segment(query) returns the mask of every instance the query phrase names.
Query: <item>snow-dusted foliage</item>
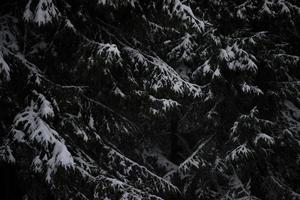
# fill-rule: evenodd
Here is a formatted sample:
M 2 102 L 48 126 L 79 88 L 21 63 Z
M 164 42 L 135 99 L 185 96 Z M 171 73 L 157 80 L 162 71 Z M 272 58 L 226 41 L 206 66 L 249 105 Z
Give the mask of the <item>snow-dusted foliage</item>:
M 159 99 L 154 97 L 154 96 L 151 95 L 149 96 L 150 104 L 151 105 L 149 109 L 150 113 L 156 116 L 161 117 L 159 116 L 164 116 L 164 114 L 169 112 L 173 110 L 179 109 L 182 106 L 179 103 L 171 99 Z
M 102 195 L 108 196 L 112 196 L 113 199 L 115 195 L 116 196 L 120 196 L 119 200 L 120 199 L 124 200 L 128 199 L 137 200 L 141 199 L 152 200 L 161 200 L 163 199 L 159 197 L 154 195 L 150 195 L 127 184 L 127 183 L 120 181 L 116 179 L 113 179 L 109 177 L 100 176 L 96 178 L 98 183 L 95 189 L 94 198 L 95 199 L 102 199 Z M 112 191 L 107 190 L 112 187 Z
M 6 62 L 3 57 L 3 55 L 4 54 L 0 53 L 0 63 L 1 69 L 0 67 L 0 72 L 3 77 L 4 80 L 10 80 L 10 68 Z
M 210 138 L 200 144 L 190 157 L 188 157 L 185 161 L 180 164 L 179 169 L 181 171 L 184 173 L 185 173 L 189 170 L 191 170 L 194 166 L 197 170 L 198 169 L 202 168 L 207 167 L 207 162 L 203 157 L 204 152 L 205 154 L 204 148 L 207 144 L 207 143 L 213 139 L 213 137 L 210 137 Z
M 32 198 L 36 196 L 42 199 L 49 195 L 56 199 L 161 199 L 180 196 L 180 190 L 174 185 L 156 174 L 155 170 L 144 161 L 139 150 L 139 138 L 146 137 L 139 123 L 152 123 L 152 119 L 164 119 L 169 120 L 171 112 L 178 113 L 182 107 L 181 102 L 185 96 L 200 97 L 201 87 L 185 80 L 158 55 L 153 54 L 150 50 L 142 50 L 128 42 L 130 38 L 116 39 L 116 33 L 109 33 L 108 27 L 96 25 L 94 30 L 90 24 L 84 28 L 76 22 L 90 20 L 88 15 L 100 9 L 111 9 L 115 11 L 123 7 L 142 8 L 138 1 L 99 1 L 91 7 L 90 3 L 80 2 L 81 10 L 75 11 L 79 16 L 70 14 L 69 9 L 78 9 L 71 3 L 48 0 L 29 0 L 23 4 L 15 2 L 23 11 L 20 16 L 1 15 L 0 40 L 1 81 L 16 80 L 17 88 L 25 87 L 22 92 L 10 92 L 8 85 L 1 89 L 1 94 L 7 93 L 7 97 L 1 97 L 1 107 L 4 100 L 8 103 L 3 116 L 1 114 L 1 131 L 5 132 L 5 137 L 1 138 L 1 162 L 13 163 L 25 172 L 23 181 L 29 187 L 22 198 Z M 128 117 L 129 109 L 137 105 L 132 104 L 133 98 L 137 104 L 144 104 L 150 107 L 144 111 L 139 111 Z M 163 162 L 176 168 L 168 158 L 161 156 L 157 164 Z M 41 191 L 33 189 L 38 182 L 43 184 Z M 156 155 L 149 148 L 148 157 Z M 123 111 L 117 111 L 121 106 L 118 101 L 124 105 Z M 95 31 L 96 37 L 88 34 L 89 31 Z M 158 113 L 151 113 L 151 108 Z M 16 22 L 23 25 L 15 26 Z M 137 151 L 132 151 L 134 145 Z M 167 31 L 174 30 L 166 27 Z M 164 168 L 165 172 L 171 168 Z
M 254 153 L 258 153 L 261 151 L 267 152 L 269 147 L 275 144 L 274 138 L 268 134 L 262 132 L 264 128 L 265 130 L 273 126 L 273 123 L 267 120 L 257 118 L 258 112 L 257 108 L 253 108 L 248 115 L 241 115 L 234 123 L 231 129 L 230 137 L 232 142 L 236 144 L 233 150 L 229 151 L 229 152 L 226 158 L 228 160 L 235 161 L 239 161 L 245 159 L 250 159 L 255 157 Z
M 108 144 L 103 143 L 102 137 L 95 131 L 103 129 L 99 127 L 110 125 L 110 129 L 121 132 L 121 129 L 131 130 L 127 122 L 120 122 L 119 116 L 109 117 L 109 115 L 114 115 L 111 111 L 99 104 L 100 108 L 106 110 L 108 113 L 106 124 L 98 124 L 99 118 L 96 124 L 91 114 L 87 120 L 88 127 L 82 127 L 83 119 L 80 113 L 76 117 L 69 114 L 62 117 L 63 120 L 57 129 L 63 130 L 64 134 L 59 133 L 52 128 L 53 124 L 51 122 L 63 107 L 58 108 L 47 100 L 45 96 L 34 91 L 32 99 L 27 107 L 22 111 L 16 115 L 11 132 L 5 143 L 1 148 L 1 154 L 3 160 L 17 163 L 22 160 L 17 159 L 24 156 L 24 152 L 17 148 L 14 152 L 11 148 L 22 145 L 25 150 L 28 145 L 34 152 L 28 165 L 32 173 L 42 174 L 46 182 L 56 188 L 61 187 L 62 182 L 58 181 L 60 177 L 67 176 L 67 174 L 75 174 L 74 181 L 89 180 L 94 187 L 99 188 L 92 193 L 88 192 L 80 195 L 95 197 L 96 193 L 104 194 L 107 189 L 116 191 L 107 193 L 107 198 L 114 198 L 117 192 L 131 197 L 140 198 L 145 198 L 152 197 L 158 199 L 160 195 L 165 193 L 174 194 L 179 192 L 177 187 L 151 172 L 145 167 L 133 161 L 120 153 Z M 105 184 L 109 180 L 115 183 L 123 183 L 125 187 L 114 187 L 114 184 L 108 184 L 104 189 L 99 186 Z M 92 151 L 99 152 L 95 155 L 88 155 L 85 144 L 89 146 L 97 145 Z M 71 193 L 60 194 L 70 196 L 75 188 L 69 188 Z M 81 142 L 76 145 L 76 138 Z M 117 121 L 112 124 L 112 119 Z M 58 112 L 56 115 L 54 110 Z M 9 139 L 12 142 L 8 143 Z M 95 161 L 100 158 L 100 161 Z M 106 137 L 104 133 L 103 137 Z
M 192 38 L 192 37 L 193 36 L 188 33 L 187 32 L 184 36 L 179 39 L 178 43 L 168 54 L 169 59 L 171 60 L 175 60 L 178 62 L 192 62 L 193 58 L 195 55 L 194 49 L 196 45 Z
M 1 80 L 8 81 L 10 80 L 10 74 L 11 68 L 5 59 L 6 56 L 10 53 L 14 52 L 18 50 L 16 39 L 13 32 L 14 30 L 14 24 L 16 23 L 17 19 L 7 15 L 0 17 L 0 76 Z
M 247 37 L 242 39 L 238 38 L 228 39 L 229 41 L 231 40 L 235 41 L 232 45 L 228 45 L 224 48 L 216 47 L 215 44 L 212 44 L 210 52 L 210 56 L 204 59 L 203 63 L 193 71 L 192 76 L 193 80 L 205 83 L 213 83 L 219 80 L 225 80 L 231 83 L 234 89 L 250 96 L 255 96 L 263 94 L 263 91 L 257 86 L 253 84 L 253 78 L 256 74 L 259 69 L 256 63 L 256 59 L 254 55 L 241 48 L 242 45 L 246 47 L 251 44 L 252 44 L 249 38 L 253 39 L 254 35 L 253 37 Z M 241 77 L 236 79 L 232 79 L 231 76 Z
M 155 92 L 163 91 L 166 87 L 170 88 L 171 92 L 180 96 L 185 95 L 191 96 L 193 97 L 197 97 L 201 96 L 202 92 L 201 87 L 195 84 L 193 84 L 181 78 L 179 74 L 166 63 L 158 57 L 149 56 L 145 56 L 140 52 L 134 49 L 130 48 L 125 48 L 124 50 L 131 58 L 130 62 L 133 64 L 135 63 L 137 70 L 142 71 L 148 77 L 150 81 L 143 81 L 143 87 L 151 90 Z
M 300 13 L 300 9 L 299 5 L 298 5 L 293 2 L 282 0 L 278 1 L 270 0 L 264 0 L 259 12 L 260 15 L 267 15 L 273 17 L 274 17 L 277 15 L 285 15 L 289 17 L 291 17 L 291 15 L 299 15 Z
M 39 25 L 39 26 L 44 25 L 49 23 L 53 23 L 54 20 L 60 15 L 58 10 L 55 4 L 52 0 L 28 0 L 23 15 L 24 20 L 29 22 L 33 22 Z M 35 4 L 36 6 L 33 10 L 32 8 Z
M 185 22 L 195 29 L 200 33 L 204 31 L 205 27 L 205 22 L 197 18 L 190 7 L 184 4 L 179 0 L 164 0 L 163 3 L 163 8 L 171 17 L 176 18 Z M 187 29 L 187 25 L 183 25 L 186 27 Z
M 232 189 L 232 190 L 227 192 L 221 199 L 224 200 L 236 199 L 239 200 L 259 200 L 258 198 L 252 195 L 251 194 L 251 188 L 250 183 L 251 185 L 251 180 L 250 180 L 244 184 L 237 175 L 235 172 L 230 178 L 229 180 L 229 184 Z
M 119 59 L 120 57 L 120 52 L 116 46 L 117 45 L 105 44 L 99 44 L 99 50 L 97 52 L 97 56 L 102 57 L 105 63 L 112 64 L 113 62 L 114 61 Z
M 138 0 L 98 0 L 98 4 L 101 5 L 106 5 L 111 6 L 115 8 L 117 8 L 121 6 L 129 6 L 127 5 L 134 7 L 135 7 L 135 4 L 138 3 Z
M 242 84 L 241 85 L 241 90 L 245 93 L 255 94 L 259 95 L 264 93 L 256 86 L 253 86 L 249 85 L 245 82 Z
M 221 49 L 220 52 L 219 57 L 221 60 L 226 62 L 228 68 L 233 71 L 248 71 L 254 73 L 258 72 L 257 71 L 257 67 L 254 61 L 255 61 L 255 57 L 253 55 L 249 54 L 238 46 L 237 43 L 235 43 L 231 46 L 227 46 L 226 49 Z
M 74 161 L 72 156 L 68 149 L 64 143 L 64 141 L 56 131 L 50 127 L 45 120 L 54 117 L 54 112 L 52 107 L 49 101 L 41 94 L 35 94 L 37 99 L 36 101 L 32 100 L 28 106 L 21 112 L 17 114 L 14 120 L 14 124 L 11 131 L 13 141 L 20 143 L 24 143 L 31 146 L 37 145 L 38 150 L 36 155 L 32 162 L 33 171 L 39 172 L 46 171 L 46 176 L 45 177 L 48 182 L 52 181 L 52 176 L 56 173 L 58 167 L 62 167 L 66 169 L 74 167 Z
M 298 166 L 297 152 L 299 139 L 296 135 L 298 124 L 298 104 L 297 95 L 299 91 L 298 75 L 294 74 L 299 63 L 297 56 L 285 45 L 293 43 L 285 42 L 291 38 L 297 39 L 287 33 L 300 30 L 294 25 L 298 23 L 296 8 L 300 5 L 292 1 L 269 1 L 259 2 L 251 1 L 211 1 L 209 6 L 202 2 L 190 1 L 193 6 L 198 6 L 197 14 L 205 15 L 219 25 L 219 32 L 213 30 L 205 35 L 209 37 L 199 46 L 201 54 L 200 62 L 195 64 L 191 79 L 206 86 L 202 88 L 205 98 L 199 102 L 193 104 L 180 122 L 181 130 L 189 136 L 199 137 L 199 142 L 194 142 L 192 152 L 182 162 L 177 170 L 173 170 L 167 174 L 168 178 L 175 180 L 178 174 L 185 183 L 183 189 L 184 193 L 192 199 L 265 199 L 298 198 L 298 188 L 285 172 L 285 167 L 275 168 L 284 163 L 293 163 L 287 169 L 296 172 L 292 168 Z M 269 192 L 263 194 L 256 190 L 257 187 Z M 261 27 L 253 27 L 253 22 L 260 23 Z M 283 150 L 292 154 L 284 156 Z M 262 6 L 266 9 L 267 13 L 261 11 Z M 286 188 L 287 193 L 283 194 L 282 188 Z M 274 179 L 271 174 L 276 174 Z M 284 101 L 286 97 L 290 101 Z M 291 147 L 287 145 L 289 140 Z M 288 10 L 289 6 L 294 8 Z M 275 38 L 280 38 L 277 42 Z M 213 135 L 213 139 L 208 138 Z M 293 45 L 295 49 L 299 49 Z
M 190 0 L 95 0 L 81 1 L 59 0 L 2 0 L 0 8 L 0 170 L 1 180 L 9 189 L 5 191 L 4 198 L 13 199 L 59 199 L 110 200 L 127 199 L 238 200 L 266 200 L 299 199 L 300 165 L 300 99 L 299 11 L 300 3 L 294 0 L 210 0 L 206 1 Z

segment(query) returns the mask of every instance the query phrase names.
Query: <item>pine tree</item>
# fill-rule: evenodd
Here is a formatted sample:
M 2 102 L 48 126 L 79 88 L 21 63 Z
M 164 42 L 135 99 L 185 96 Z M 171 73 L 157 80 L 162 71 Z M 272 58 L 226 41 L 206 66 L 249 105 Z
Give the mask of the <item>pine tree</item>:
M 12 180 L 18 194 L 12 192 L 11 186 L 5 193 L 7 199 L 19 198 L 28 199 L 218 199 L 226 200 L 249 199 L 300 199 L 299 180 L 299 89 L 299 27 L 300 4 L 293 0 L 243 0 L 235 1 L 155 0 L 151 1 L 135 0 L 100 0 L 94 1 L 46 0 L 3 1 L 0 6 L 0 158 L 3 178 L 15 173 L 21 178 Z
M 285 104 L 286 98 L 294 98 L 283 95 L 293 90 L 295 96 L 297 85 L 297 73 L 292 75 L 290 69 L 297 66 L 297 56 L 287 55 L 290 59 L 280 59 L 281 64 L 277 64 L 276 57 L 278 58 L 276 51 L 288 52 L 284 43 L 289 44 L 298 33 L 298 5 L 293 2 L 285 1 L 268 1 L 263 4 L 255 1 L 234 2 L 226 1 L 213 1 L 207 4 L 191 1 L 192 5 L 199 6 L 199 12 L 215 23 L 220 25 L 219 30 L 207 34 L 212 40 L 207 39 L 208 44 L 204 46 L 203 63 L 192 74 L 193 79 L 206 87 L 207 94 L 203 100 L 194 103 L 182 120 L 181 125 L 182 132 L 200 138 L 198 143 L 193 143 L 197 148 L 177 169 L 168 175 L 172 178 L 179 175 L 184 182 L 184 192 L 192 199 L 299 199 L 299 187 L 295 184 L 299 178 L 296 171 L 289 167 L 289 172 L 294 174 L 293 180 L 277 166 L 287 165 L 296 167 L 298 164 L 295 151 L 298 147 L 294 146 L 282 148 L 281 137 L 287 130 L 281 126 L 285 123 L 281 113 L 287 113 Z M 279 158 L 280 152 L 290 152 L 290 156 Z M 280 87 L 284 78 L 290 86 Z M 297 111 L 289 111 L 294 115 L 293 120 Z M 298 140 L 291 133 L 292 140 Z M 281 66 L 288 66 L 280 71 Z M 297 106 L 289 104 L 296 110 Z M 278 160 L 283 161 L 279 165 Z M 219 15 L 214 15 L 215 11 Z

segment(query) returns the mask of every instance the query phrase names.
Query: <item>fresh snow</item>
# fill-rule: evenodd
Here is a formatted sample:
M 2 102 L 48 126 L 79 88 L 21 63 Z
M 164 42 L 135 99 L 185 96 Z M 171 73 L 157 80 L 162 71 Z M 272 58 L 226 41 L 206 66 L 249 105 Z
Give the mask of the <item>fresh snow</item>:
M 226 158 L 226 160 L 230 160 L 235 161 L 245 158 L 249 158 L 252 155 L 253 151 L 248 147 L 247 143 L 245 143 L 243 144 L 238 146 L 233 150 L 232 150 Z
M 10 68 L 5 60 L 4 60 L 2 52 L 0 52 L 0 74 L 3 74 L 5 80 L 10 80 Z
M 52 23 L 54 19 L 55 19 L 60 15 L 58 10 L 53 1 L 51 0 L 39 0 L 38 4 L 36 6 L 34 11 L 31 10 L 32 4 L 32 0 L 28 0 L 23 15 L 24 20 L 27 21 L 37 23 L 39 26 L 44 25 L 50 23 Z
M 194 28 L 201 33 L 204 32 L 205 28 L 205 22 L 198 19 L 194 14 L 191 8 L 188 6 L 184 4 L 179 0 L 164 0 L 163 9 L 172 17 L 177 18 L 183 21 L 183 22 L 186 21 Z
M 20 112 L 14 119 L 14 125 L 12 129 L 13 137 L 16 142 L 25 142 L 29 144 L 34 144 L 36 141 L 44 151 L 48 152 L 48 154 L 45 154 L 45 165 L 47 169 L 46 176 L 46 181 L 51 182 L 53 176 L 56 172 L 58 167 L 68 168 L 74 166 L 74 161 L 72 156 L 65 145 L 63 140 L 56 131 L 49 126 L 43 118 L 53 117 L 54 113 L 53 109 L 49 101 L 41 94 L 34 92 L 38 96 L 37 101 L 31 101 L 30 105 L 26 107 L 24 111 Z M 24 124 L 25 130 L 19 130 L 18 128 L 20 124 Z M 35 158 L 33 164 L 40 164 L 39 158 Z M 53 146 L 53 150 L 50 152 L 50 146 Z M 40 168 L 40 166 L 35 166 L 36 170 Z M 25 140 L 25 135 L 29 139 L 30 140 Z
M 123 50 L 128 53 L 131 58 L 133 63 L 138 63 L 140 68 L 142 68 L 142 70 L 150 73 L 150 81 L 144 82 L 144 88 L 149 88 L 156 92 L 166 87 L 167 87 L 176 94 L 182 96 L 186 94 L 193 97 L 198 97 L 202 95 L 201 87 L 195 84 L 190 83 L 182 79 L 178 73 L 175 70 L 162 60 L 160 58 L 151 56 L 144 56 L 140 51 L 127 47 Z
M 273 138 L 273 137 L 270 136 L 264 133 L 261 133 L 257 134 L 257 135 L 254 140 L 254 144 L 257 145 L 260 140 L 261 142 L 261 140 L 269 145 L 273 145 L 275 142 Z

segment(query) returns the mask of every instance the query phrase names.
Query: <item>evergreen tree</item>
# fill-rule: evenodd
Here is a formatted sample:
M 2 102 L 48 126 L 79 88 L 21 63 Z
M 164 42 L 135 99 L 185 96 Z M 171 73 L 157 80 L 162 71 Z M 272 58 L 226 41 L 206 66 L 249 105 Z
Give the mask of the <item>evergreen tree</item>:
M 300 147 L 299 124 L 300 103 L 298 97 L 300 93 L 299 52 L 300 3 L 294 0 L 224 0 L 197 1 L 193 0 L 83 0 L 2 0 L 0 10 L 0 152 L 1 178 L 6 184 L 3 199 L 192 199 L 246 200 L 255 199 L 277 200 L 286 199 L 300 199 Z

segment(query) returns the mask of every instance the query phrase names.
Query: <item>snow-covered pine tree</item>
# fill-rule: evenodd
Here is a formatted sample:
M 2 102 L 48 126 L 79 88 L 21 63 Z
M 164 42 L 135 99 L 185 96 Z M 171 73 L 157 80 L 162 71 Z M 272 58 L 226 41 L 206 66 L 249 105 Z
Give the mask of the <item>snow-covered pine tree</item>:
M 298 92 L 298 81 L 299 75 L 295 68 L 299 65 L 296 52 L 300 49 L 294 45 L 299 42 L 299 6 L 297 2 L 291 1 L 267 1 L 263 3 L 256 1 L 213 1 L 209 3 L 190 1 L 197 13 L 206 16 L 216 28 L 206 34 L 210 39 L 205 40 L 202 50 L 202 64 L 192 74 L 192 78 L 201 85 L 205 85 L 207 92 L 202 100 L 196 101 L 182 119 L 180 127 L 186 138 L 199 138 L 199 142 L 190 141 L 190 145 L 195 146 L 195 150 L 190 155 L 177 169 L 168 174 L 169 178 L 184 180 L 183 191 L 192 199 L 299 199 L 299 188 L 295 182 L 299 182 L 298 167 L 298 146 L 293 141 L 299 141 L 296 133 L 290 133 L 287 124 L 294 124 L 292 129 L 295 131 L 298 109 L 295 97 Z M 283 142 L 283 138 L 290 138 L 290 147 Z M 282 152 L 289 154 L 289 156 L 283 156 Z M 281 52 L 286 55 L 277 55 Z M 283 167 L 289 170 L 284 172 Z M 290 173 L 295 175 L 291 178 Z
M 166 199 L 180 198 L 181 193 L 178 188 L 155 173 L 162 174 L 176 165 L 167 159 L 167 151 L 158 149 L 161 144 L 154 146 L 150 144 L 161 139 L 168 128 L 159 122 L 163 119 L 168 121 L 171 117 L 170 113 L 179 113 L 181 108 L 180 101 L 187 97 L 192 99 L 202 96 L 201 87 L 185 80 L 168 64 L 161 58 L 168 57 L 156 49 L 160 45 L 153 45 L 160 41 L 167 40 L 171 33 L 179 35 L 189 27 L 195 32 L 201 32 L 204 26 L 202 21 L 194 16 L 191 8 L 178 1 L 153 1 L 153 4 L 137 1 L 83 1 L 27 0 L 29 1 L 6 1 L 2 3 L 1 12 L 1 123 L 1 165 L 14 165 L 20 178 L 12 183 L 21 190 L 19 194 L 7 194 L 9 199 L 19 195 L 26 199 Z M 148 34 L 149 38 L 143 38 L 140 34 Z M 177 25 L 182 26 L 179 34 Z M 154 130 L 160 131 L 153 135 Z M 147 14 L 148 9 L 153 11 Z M 155 128 L 150 132 L 151 126 Z
M 299 2 L 292 0 L 266 0 L 262 1 L 248 0 L 214 0 L 204 1 L 186 0 L 93 0 L 89 1 L 67 0 L 2 0 L 0 10 L 0 141 L 1 178 L 6 184 L 4 199 L 193 199 L 264 199 L 268 200 L 299 199 L 299 148 L 299 77 Z

